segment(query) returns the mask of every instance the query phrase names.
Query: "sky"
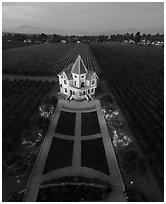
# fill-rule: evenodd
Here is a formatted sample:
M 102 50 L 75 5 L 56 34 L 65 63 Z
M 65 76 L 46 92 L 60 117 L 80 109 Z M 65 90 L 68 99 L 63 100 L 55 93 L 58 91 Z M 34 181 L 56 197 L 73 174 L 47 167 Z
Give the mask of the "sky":
M 89 32 L 93 33 L 95 32 L 118 31 L 132 29 L 136 29 L 145 32 L 157 30 L 160 30 L 164 32 L 164 3 L 160 2 L 140 2 L 136 3 L 136 2 L 131 3 L 127 2 L 92 2 L 94 3 L 86 2 L 60 2 L 62 3 L 54 2 L 48 2 L 46 3 L 42 2 L 32 3 L 34 2 L 24 3 L 14 3 L 6 2 L 2 4 L 2 24 L 3 28 L 11 28 L 26 25 L 38 27 L 46 27 L 53 28 L 76 31 Z

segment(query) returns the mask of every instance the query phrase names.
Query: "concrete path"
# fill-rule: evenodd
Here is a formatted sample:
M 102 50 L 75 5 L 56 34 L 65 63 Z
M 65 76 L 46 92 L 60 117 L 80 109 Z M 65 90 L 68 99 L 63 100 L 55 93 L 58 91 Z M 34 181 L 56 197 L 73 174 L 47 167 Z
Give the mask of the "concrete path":
M 107 128 L 103 114 L 101 108 L 100 103 L 98 100 L 79 102 L 72 101 L 70 102 L 66 100 L 59 100 L 56 110 L 48 131 L 44 142 L 38 157 L 28 186 L 26 192 L 25 201 L 36 201 L 39 189 L 42 182 L 49 180 L 52 178 L 57 178 L 65 176 L 75 176 L 79 175 L 91 178 L 97 178 L 110 183 L 113 189 L 113 190 L 110 194 L 110 199 L 107 201 L 121 201 L 125 202 L 127 201 L 125 196 L 123 196 L 124 187 L 123 183 L 119 169 L 114 151 L 110 137 Z M 54 170 L 44 175 L 42 174 L 47 158 L 52 141 L 53 137 L 61 138 L 68 140 L 74 140 L 73 153 L 72 162 L 72 166 L 67 167 Z M 107 161 L 109 169 L 110 175 L 107 175 L 100 171 L 90 168 L 81 166 L 81 140 L 91 140 L 97 138 L 102 138 L 104 146 Z M 95 135 L 85 136 L 81 136 L 81 112 L 90 112 L 92 111 L 97 111 L 97 114 L 101 131 L 101 133 Z M 55 133 L 55 129 L 61 112 L 62 110 L 69 112 L 75 112 L 76 114 L 75 134 L 72 136 L 64 135 Z

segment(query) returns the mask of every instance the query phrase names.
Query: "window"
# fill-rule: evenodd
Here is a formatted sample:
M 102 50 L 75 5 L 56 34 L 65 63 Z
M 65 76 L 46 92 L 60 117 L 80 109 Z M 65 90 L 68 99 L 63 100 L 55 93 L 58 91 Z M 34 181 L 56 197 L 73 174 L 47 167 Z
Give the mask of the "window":
M 76 87 L 76 80 L 74 83 Z
M 83 95 L 87 94 L 85 93 L 87 92 L 83 91 Z
M 91 89 L 91 93 L 94 93 L 94 89 Z
M 68 81 L 64 80 L 64 84 L 67 84 L 67 82 Z
M 84 78 L 84 75 L 82 75 L 81 78 Z
M 92 83 L 93 86 L 95 84 L 95 80 L 93 80 Z
M 84 82 L 82 82 L 81 85 L 81 87 L 84 87 Z
M 78 76 L 74 75 L 75 78 L 78 78 L 76 77 Z
M 65 87 L 65 91 L 67 94 L 67 89 Z
M 60 87 L 62 87 L 62 84 L 60 84 Z
M 90 89 L 88 89 L 88 93 L 90 93 Z

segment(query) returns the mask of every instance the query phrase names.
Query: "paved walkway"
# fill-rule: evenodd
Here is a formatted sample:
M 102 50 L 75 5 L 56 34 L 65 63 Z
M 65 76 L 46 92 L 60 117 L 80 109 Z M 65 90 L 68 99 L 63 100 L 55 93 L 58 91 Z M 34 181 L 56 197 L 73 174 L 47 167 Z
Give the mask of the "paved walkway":
M 113 147 L 111 141 L 104 118 L 101 108 L 100 103 L 98 100 L 79 102 L 74 101 L 70 102 L 66 100 L 59 100 L 56 110 L 48 131 L 44 142 L 37 160 L 26 192 L 25 201 L 36 201 L 39 189 L 42 182 L 49 180 L 52 178 L 56 178 L 66 176 L 75 176 L 79 175 L 92 178 L 96 178 L 101 179 L 110 183 L 113 189 L 111 193 L 110 192 L 110 197 L 108 201 L 121 201 L 125 202 L 127 201 L 125 196 L 123 196 L 123 192 L 124 188 L 123 183 L 117 162 Z M 52 141 L 53 137 L 61 138 L 68 140 L 74 140 L 73 153 L 72 162 L 72 166 L 67 167 L 54 170 L 44 175 L 42 174 L 47 158 Z M 107 175 L 100 171 L 90 168 L 81 166 L 81 140 L 91 140 L 97 138 L 102 138 L 104 146 L 107 161 L 109 169 L 110 175 Z M 98 118 L 101 131 L 101 133 L 95 135 L 85 136 L 81 136 L 81 112 L 90 112 L 92 111 L 97 111 Z M 75 132 L 74 136 L 70 136 L 66 135 L 58 134 L 54 132 L 60 115 L 61 110 L 69 112 L 76 112 L 76 117 Z

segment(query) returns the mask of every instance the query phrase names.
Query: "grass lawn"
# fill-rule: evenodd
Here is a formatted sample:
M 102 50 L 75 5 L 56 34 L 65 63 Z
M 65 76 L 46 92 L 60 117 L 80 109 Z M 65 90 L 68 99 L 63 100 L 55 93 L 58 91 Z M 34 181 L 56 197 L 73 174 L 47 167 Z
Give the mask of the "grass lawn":
M 63 111 L 61 111 L 57 126 L 55 132 L 58 133 L 66 135 L 70 135 L 74 136 L 75 128 L 76 113 L 67 112 Z
M 53 139 L 49 152 L 45 166 L 44 171 L 43 173 L 45 174 L 53 170 L 65 167 L 70 166 L 72 165 L 72 161 L 73 147 L 73 141 L 71 140 L 65 140 L 57 138 L 53 138 Z
M 90 135 L 97 134 L 101 132 L 98 120 L 97 112 L 95 111 L 91 112 L 85 113 L 81 113 L 81 135 L 84 136 Z
M 98 139 L 88 140 L 83 140 L 82 143 L 82 156 L 81 165 L 84 166 L 88 167 L 101 171 L 106 174 L 107 174 L 108 176 L 109 172 L 107 161 L 103 144 L 102 138 L 96 138 Z

